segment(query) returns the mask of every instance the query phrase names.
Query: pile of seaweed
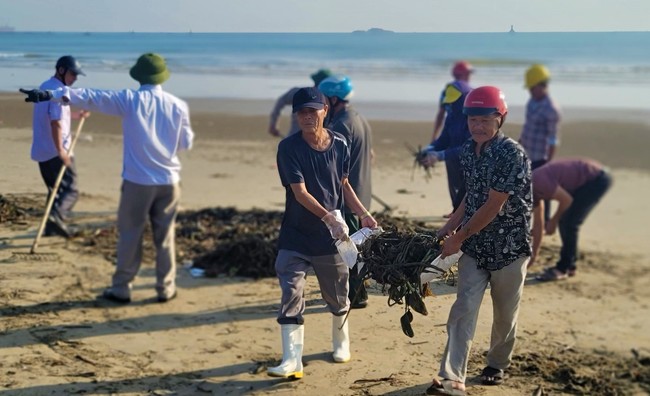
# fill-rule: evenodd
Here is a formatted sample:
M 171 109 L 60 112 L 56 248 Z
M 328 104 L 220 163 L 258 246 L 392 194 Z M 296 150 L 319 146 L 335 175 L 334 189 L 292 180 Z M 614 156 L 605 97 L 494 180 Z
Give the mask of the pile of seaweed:
M 238 276 L 256 278 L 275 277 L 274 263 L 277 252 L 277 243 L 283 212 L 256 209 L 248 210 L 238 210 L 232 207 L 215 207 L 194 211 L 184 211 L 178 214 L 176 225 L 176 252 L 178 262 L 192 263 L 193 267 L 203 269 L 207 277 L 226 276 Z M 73 240 L 81 250 L 91 254 L 100 254 L 110 261 L 115 262 L 115 249 L 117 241 L 117 230 L 113 224 L 107 227 L 82 229 L 74 235 Z M 376 217 L 384 228 L 408 231 L 426 230 L 425 223 L 378 213 Z M 150 230 L 147 230 L 143 242 L 143 250 L 144 262 L 153 262 L 155 253 L 151 239 Z
M 558 393 L 580 395 L 637 395 L 650 393 L 650 351 L 646 348 L 632 348 L 630 356 L 622 356 L 621 354 L 602 350 L 587 350 L 570 347 L 562 347 L 554 345 L 546 345 L 545 347 L 515 355 L 513 357 L 511 366 L 507 370 L 509 375 L 529 378 L 532 384 L 537 384 L 538 394 L 553 394 Z M 485 357 L 474 356 L 472 360 L 479 366 L 484 363 Z
M 262 278 L 275 276 L 274 264 L 277 253 L 277 243 L 283 212 L 257 210 L 239 211 L 234 208 L 213 208 L 192 212 L 186 212 L 179 214 L 177 222 L 177 245 L 183 246 L 181 255 L 185 256 L 193 262 L 193 267 L 204 269 L 207 277 L 214 277 L 223 274 L 229 276 L 241 276 L 255 278 Z
M 10 194 L 6 195 L 0 194 L 0 224 L 7 224 L 24 223 L 29 217 L 41 215 L 37 211 L 36 207 L 43 204 L 35 194 Z

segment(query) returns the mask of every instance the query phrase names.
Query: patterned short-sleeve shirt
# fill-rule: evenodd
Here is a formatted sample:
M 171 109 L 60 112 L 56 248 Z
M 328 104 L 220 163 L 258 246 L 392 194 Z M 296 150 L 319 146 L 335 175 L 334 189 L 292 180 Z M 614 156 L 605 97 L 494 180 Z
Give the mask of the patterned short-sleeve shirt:
M 489 190 L 508 193 L 509 197 L 498 214 L 485 228 L 468 238 L 462 245 L 463 252 L 476 259 L 479 267 L 491 271 L 501 269 L 519 258 L 531 255 L 531 230 L 532 190 L 530 161 L 521 145 L 499 132 L 480 156 L 475 153 L 475 141 L 469 140 L 462 146 L 461 162 L 466 182 L 466 207 L 463 225 L 487 202 Z

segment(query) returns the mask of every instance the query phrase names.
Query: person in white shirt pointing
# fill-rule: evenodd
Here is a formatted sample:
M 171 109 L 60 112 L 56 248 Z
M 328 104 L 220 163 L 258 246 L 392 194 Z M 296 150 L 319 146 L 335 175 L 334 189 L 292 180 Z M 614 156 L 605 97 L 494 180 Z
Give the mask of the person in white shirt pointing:
M 191 149 L 194 136 L 190 123 L 189 110 L 187 103 L 162 89 L 161 84 L 169 78 L 170 73 L 162 56 L 152 53 L 141 55 L 130 71 L 130 76 L 141 84 L 138 90 L 125 89 L 121 91 L 63 87 L 52 91 L 30 90 L 20 90 L 28 96 L 25 101 L 36 102 L 53 99 L 69 103 L 82 108 L 122 117 L 124 147 L 123 154 L 122 188 L 117 221 L 119 236 L 117 248 L 117 264 L 111 286 L 104 291 L 101 297 L 119 303 L 130 303 L 132 284 L 140 268 L 142 255 L 142 238 L 147 220 L 151 222 L 156 253 L 156 290 L 158 302 L 166 302 L 176 297 L 175 275 L 176 271 L 174 226 L 180 198 L 180 176 L 181 164 L 178 157 L 179 152 Z

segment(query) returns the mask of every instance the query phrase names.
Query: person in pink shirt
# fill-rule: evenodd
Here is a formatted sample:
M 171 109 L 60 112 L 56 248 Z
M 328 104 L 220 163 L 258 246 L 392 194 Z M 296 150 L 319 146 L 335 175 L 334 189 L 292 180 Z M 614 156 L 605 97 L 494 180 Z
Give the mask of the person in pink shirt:
M 558 228 L 562 243 L 560 258 L 555 267 L 546 268 L 536 279 L 543 281 L 552 281 L 564 279 L 575 275 L 578 252 L 578 242 L 580 228 L 589 214 L 609 189 L 612 183 L 612 177 L 603 165 L 594 160 L 586 158 L 572 158 L 552 161 L 534 170 L 532 175 L 533 187 L 533 254 L 529 263 L 529 268 L 535 261 L 539 252 L 544 232 L 548 235 L 553 235 Z M 554 200 L 558 202 L 558 208 L 546 223 L 543 216 L 545 200 Z

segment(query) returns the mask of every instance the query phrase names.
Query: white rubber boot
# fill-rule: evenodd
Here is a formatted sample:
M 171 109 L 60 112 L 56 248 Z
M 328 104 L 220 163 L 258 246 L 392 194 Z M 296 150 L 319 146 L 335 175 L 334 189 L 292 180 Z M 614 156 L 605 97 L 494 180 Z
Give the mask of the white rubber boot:
M 345 319 L 346 315 L 338 316 L 333 315 L 332 326 L 333 359 L 336 363 L 345 363 L 351 360 L 349 333 L 348 323 Z
M 304 339 L 304 325 L 290 324 L 285 324 L 281 326 L 283 354 L 282 362 L 279 366 L 273 367 L 269 367 L 267 370 L 269 376 L 287 378 L 293 378 L 298 379 L 303 377 L 303 371 L 302 358 Z

